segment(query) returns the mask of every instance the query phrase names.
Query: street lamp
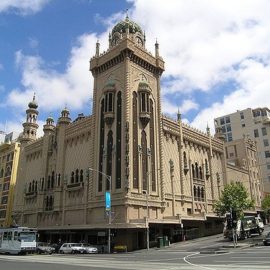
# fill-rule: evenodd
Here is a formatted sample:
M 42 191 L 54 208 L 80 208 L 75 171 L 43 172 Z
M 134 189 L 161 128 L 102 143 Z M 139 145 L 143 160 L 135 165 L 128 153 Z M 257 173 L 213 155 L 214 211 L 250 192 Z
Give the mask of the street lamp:
M 111 251 L 111 227 L 110 229 L 111 221 L 111 197 L 112 185 L 111 176 L 104 173 L 98 170 L 92 168 L 88 168 L 90 172 L 91 171 L 94 171 L 99 173 L 106 177 L 106 178 L 109 182 L 109 192 L 106 192 L 105 201 L 106 199 L 105 204 L 106 210 L 108 214 L 108 226 L 109 224 L 108 231 L 108 253 L 112 252 Z
M 154 171 L 150 171 L 148 172 L 147 173 L 147 183 L 146 188 L 148 189 L 144 190 L 143 189 L 143 194 L 147 195 L 146 196 L 146 212 L 147 210 L 146 219 L 146 236 L 147 250 L 149 250 L 149 245 L 150 241 L 149 236 L 149 196 L 148 198 L 149 194 L 149 178 L 150 174 Z M 155 171 L 159 171 L 161 169 L 155 169 L 157 170 L 153 170 Z

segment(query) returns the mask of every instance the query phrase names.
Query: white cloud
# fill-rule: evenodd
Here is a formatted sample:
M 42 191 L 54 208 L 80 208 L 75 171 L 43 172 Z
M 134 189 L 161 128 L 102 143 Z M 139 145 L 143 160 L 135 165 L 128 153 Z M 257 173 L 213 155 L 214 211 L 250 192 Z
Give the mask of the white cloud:
M 181 113 L 186 114 L 192 110 L 197 110 L 199 115 L 190 123 L 204 130 L 208 122 L 213 131 L 213 118 L 225 114 L 248 107 L 269 106 L 270 102 L 267 92 L 270 87 L 269 75 L 270 67 L 269 63 L 270 55 L 269 44 L 270 34 L 270 17 L 268 13 L 270 9 L 270 1 L 266 0 L 195 0 L 191 1 L 181 0 L 172 0 L 168 1 L 158 0 L 133 0 L 134 4 L 130 11 L 130 18 L 139 23 L 146 32 L 147 48 L 153 51 L 156 37 L 160 45 L 160 54 L 165 61 L 164 83 L 162 89 L 163 100 L 162 105 L 163 111 L 172 115 L 177 113 L 178 107 L 174 100 L 179 101 Z M 19 51 L 16 55 L 16 60 L 22 71 L 22 84 L 24 91 L 20 89 L 13 89 L 8 101 L 16 105 L 20 105 L 23 109 L 32 97 L 33 92 L 37 92 L 38 104 L 49 112 L 67 104 L 70 109 L 77 109 L 88 100 L 91 95 L 93 80 L 89 70 L 89 59 L 94 53 L 97 37 L 106 50 L 108 45 L 107 34 L 116 20 L 123 19 L 124 14 L 117 13 L 106 19 L 99 15 L 95 18 L 108 27 L 107 31 L 99 35 L 95 34 L 86 34 L 79 37 L 76 46 L 72 48 L 65 72 L 60 73 L 53 68 L 40 57 L 27 55 Z M 199 105 L 195 95 L 200 91 L 211 100 L 211 92 L 214 86 L 224 83 L 230 80 L 235 81 L 234 87 L 226 97 L 222 92 L 218 101 L 204 109 L 203 103 Z
M 134 7 L 131 18 L 143 25 L 146 32 L 147 43 L 152 45 L 153 52 L 156 37 L 160 45 L 160 54 L 165 60 L 164 84 L 162 89 L 164 101 L 169 97 L 171 101 L 178 100 L 181 92 L 183 99 L 188 97 L 197 102 L 195 94 L 202 90 L 200 96 L 204 95 L 211 102 L 211 91 L 217 86 L 232 81 L 230 92 L 227 96 L 221 92 L 218 101 L 199 112 L 191 124 L 205 131 L 207 123 L 213 128 L 213 118 L 225 114 L 249 107 L 270 106 L 270 97 L 267 93 L 270 88 L 269 73 L 270 67 L 269 63 L 270 53 L 268 42 L 270 38 L 270 18 L 268 12 L 270 8 L 270 1 L 264 0 L 255 1 L 251 0 L 228 0 L 224 1 L 208 0 L 196 0 L 192 1 L 178 0 L 173 1 L 151 0 L 146 1 L 140 0 L 134 0 Z M 163 102 L 163 111 L 168 114 L 176 110 L 175 106 L 168 106 Z M 200 108 L 205 107 L 200 103 Z
M 0 3 L 0 13 L 3 12 L 12 12 L 19 13 L 25 15 L 35 13 L 41 10 L 47 3 L 51 1 L 52 0 L 1 0 Z
M 45 63 L 43 59 L 37 56 L 24 55 L 21 51 L 16 52 L 16 65 L 22 69 L 22 80 L 21 82 L 25 90 L 17 89 L 13 89 L 9 95 L 7 103 L 24 108 L 32 98 L 34 92 L 36 93 L 38 104 L 45 111 L 50 112 L 56 109 L 63 108 L 66 104 L 69 109 L 78 109 L 88 102 L 91 95 L 92 95 L 93 79 L 89 69 L 89 58 L 94 55 L 95 45 L 98 38 L 95 34 L 87 34 L 80 36 L 77 40 L 77 44 L 73 47 L 64 73 L 60 73 L 53 69 L 48 67 L 49 63 Z M 103 44 L 107 42 L 107 35 L 103 34 L 99 38 Z

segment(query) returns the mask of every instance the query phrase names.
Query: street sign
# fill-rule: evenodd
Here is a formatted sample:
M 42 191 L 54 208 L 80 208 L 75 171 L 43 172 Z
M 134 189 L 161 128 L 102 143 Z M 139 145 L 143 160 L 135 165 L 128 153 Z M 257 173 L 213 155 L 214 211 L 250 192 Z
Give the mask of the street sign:
M 105 196 L 105 203 L 106 211 L 110 211 L 111 209 L 111 193 L 108 191 L 106 191 Z

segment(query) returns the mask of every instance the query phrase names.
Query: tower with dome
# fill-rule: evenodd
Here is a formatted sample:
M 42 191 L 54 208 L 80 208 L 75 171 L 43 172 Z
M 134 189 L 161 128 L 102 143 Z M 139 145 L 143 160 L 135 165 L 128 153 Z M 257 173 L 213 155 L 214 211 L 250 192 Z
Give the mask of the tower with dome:
M 180 113 L 175 120 L 162 116 L 160 79 L 164 69 L 164 62 L 159 53 L 159 43 L 155 44 L 154 55 L 146 49 L 146 37 L 141 27 L 127 16 L 124 20 L 117 23 L 109 34 L 109 43 L 107 51 L 100 53 L 100 42 L 96 42 L 96 53 L 90 60 L 90 70 L 94 78 L 92 114 L 79 117 L 72 121 L 67 108 L 63 109 L 57 121 L 49 117 L 43 127 L 44 135 L 37 139 L 34 135 L 38 127 L 36 123 L 38 113 L 35 98 L 29 105 L 22 141 L 23 150 L 18 169 L 19 182 L 16 188 L 13 216 L 18 224 L 38 228 L 42 240 L 55 242 L 59 239 L 68 242 L 84 241 L 99 245 L 108 245 L 108 229 L 111 229 L 111 243 L 126 245 L 129 250 L 138 249 L 156 245 L 158 236 L 166 235 L 173 241 L 179 241 L 184 229 L 196 228 L 201 235 L 209 233 L 205 226 L 206 222 L 212 229 L 211 233 L 222 230 L 222 222 L 213 212 L 213 201 L 219 197 L 218 185 L 222 186 L 224 179 L 224 167 L 223 142 L 214 138 L 208 133 L 202 132 L 183 124 Z M 109 220 L 105 207 L 105 193 L 111 191 L 111 214 Z

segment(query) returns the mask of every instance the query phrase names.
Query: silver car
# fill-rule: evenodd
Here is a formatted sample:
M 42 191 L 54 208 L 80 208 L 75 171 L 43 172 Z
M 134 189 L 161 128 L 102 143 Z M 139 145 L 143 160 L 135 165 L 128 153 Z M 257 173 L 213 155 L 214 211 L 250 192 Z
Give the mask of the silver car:
M 98 249 L 95 247 L 88 244 L 81 244 L 81 248 L 82 246 L 84 250 L 84 253 L 90 254 L 93 253 L 98 253 Z
M 64 254 L 64 253 L 66 254 L 68 253 L 72 254 L 85 253 L 85 250 L 83 246 L 82 248 L 82 244 L 78 243 L 65 243 L 60 247 L 59 252 L 59 253 Z

